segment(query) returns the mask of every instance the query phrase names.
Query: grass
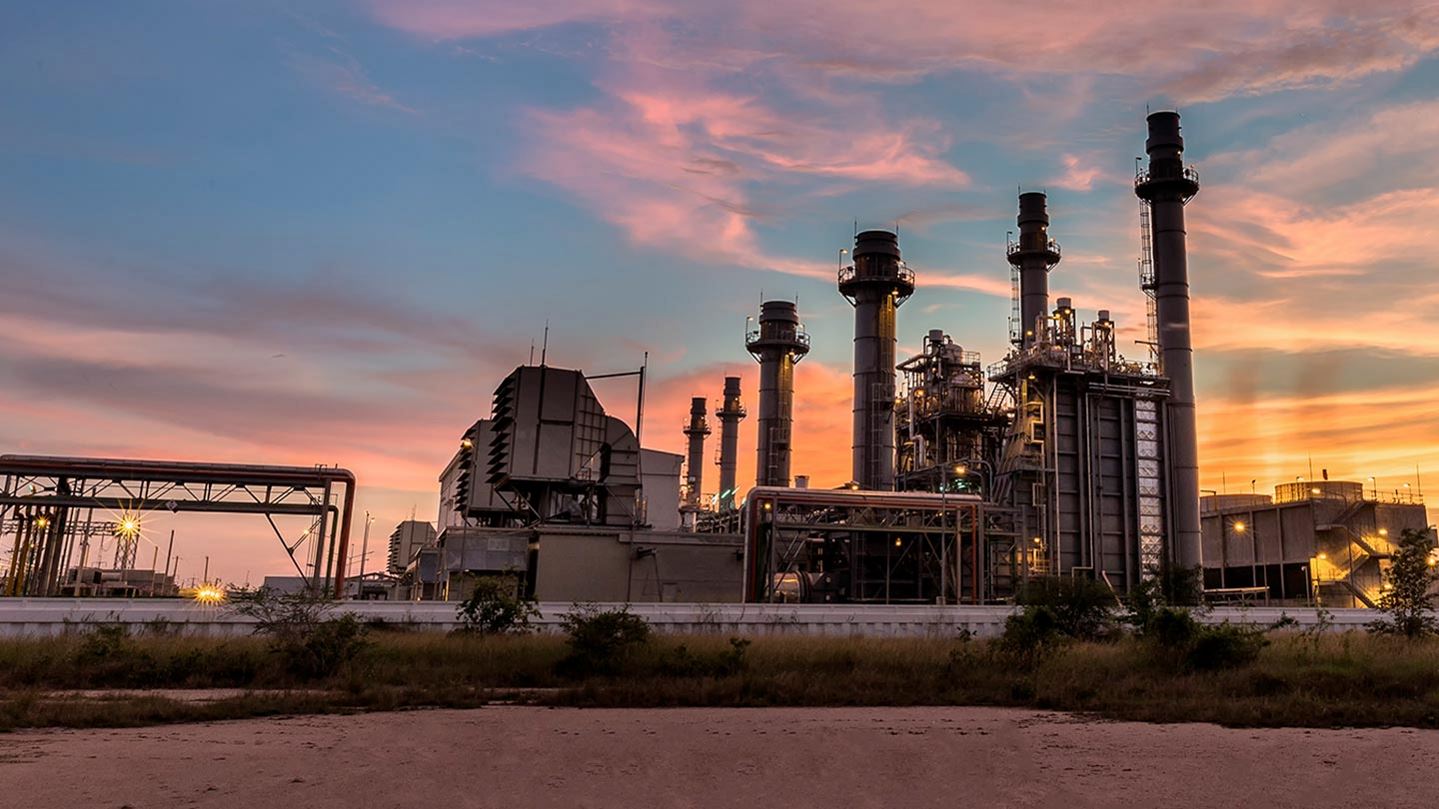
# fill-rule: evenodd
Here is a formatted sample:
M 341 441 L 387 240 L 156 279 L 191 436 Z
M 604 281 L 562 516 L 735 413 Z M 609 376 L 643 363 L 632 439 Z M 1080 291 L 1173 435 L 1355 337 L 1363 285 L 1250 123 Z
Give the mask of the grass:
M 1079 711 L 1107 718 L 1163 722 L 1207 721 L 1233 726 L 1439 726 L 1439 640 L 1416 641 L 1356 634 L 1274 634 L 1254 662 L 1214 671 L 1189 672 L 1148 642 L 1130 637 L 1103 643 L 1068 642 L 1034 658 L 1018 660 L 989 642 L 940 639 L 762 637 L 737 647 L 726 636 L 657 636 L 603 665 L 570 659 L 563 637 L 547 636 L 491 637 L 374 630 L 360 653 L 328 678 L 296 678 L 260 638 L 213 639 L 160 633 L 129 636 L 79 633 L 59 638 L 0 640 L 0 729 L 49 726 L 74 727 L 123 726 L 289 714 L 483 705 L 499 697 L 549 705 L 610 707 L 988 705 Z M 105 698 L 55 697 L 57 690 L 246 688 L 240 695 L 204 702 L 141 695 Z

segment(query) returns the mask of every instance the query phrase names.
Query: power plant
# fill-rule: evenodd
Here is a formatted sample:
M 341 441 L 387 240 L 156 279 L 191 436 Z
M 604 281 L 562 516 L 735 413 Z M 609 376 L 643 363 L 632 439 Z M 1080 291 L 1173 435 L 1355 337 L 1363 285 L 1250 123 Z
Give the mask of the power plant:
M 1009 602 L 1035 576 L 1081 577 L 1100 582 L 1120 597 L 1167 569 L 1201 570 L 1210 597 L 1373 607 L 1399 533 L 1427 527 L 1422 498 L 1339 480 L 1295 481 L 1268 495 L 1200 494 L 1185 209 L 1200 189 L 1197 172 L 1184 164 L 1179 114 L 1165 110 L 1147 116 L 1146 162 L 1132 184 L 1140 205 L 1139 288 L 1147 309 L 1143 358 L 1124 357 L 1110 307 L 1082 317 L 1072 297 L 1050 298 L 1050 277 L 1063 263 L 1045 192 L 1018 194 L 1016 233 L 1003 248 L 1012 290 L 1006 354 L 987 365 L 960 335 L 932 327 L 913 356 L 898 357 L 898 312 L 923 284 L 902 257 L 898 231 L 856 228 L 850 262 L 837 268 L 837 292 L 854 308 L 851 480 L 834 489 L 816 489 L 794 472 L 796 367 L 813 348 L 795 300 L 765 300 L 744 333 L 743 348 L 758 364 L 754 485 L 741 497 L 737 475 L 740 429 L 747 416 L 739 376 L 725 376 L 719 391 L 691 391 L 683 456 L 642 446 L 645 370 L 598 374 L 534 363 L 518 367 L 495 387 L 489 413 L 466 428 L 439 479 L 440 508 L 435 529 L 411 519 L 392 534 L 388 569 L 355 585 L 359 598 L 461 599 L 479 577 L 508 577 L 522 595 L 548 601 L 732 601 L 849 604 L 977 604 Z M 93 517 L 95 509 L 222 511 L 307 517 L 313 526 L 295 542 L 279 536 L 306 587 L 344 594 L 354 480 L 345 470 L 8 457 L 0 458 L 0 540 L 13 546 L 2 589 L 5 595 L 159 594 L 175 589 L 168 559 L 164 571 L 136 571 L 135 542 L 119 542 L 111 571 L 93 569 L 89 540 L 98 532 L 126 532 Z M 591 381 L 634 378 L 638 403 L 632 424 L 605 409 Z M 719 424 L 717 484 L 705 493 L 711 415 Z

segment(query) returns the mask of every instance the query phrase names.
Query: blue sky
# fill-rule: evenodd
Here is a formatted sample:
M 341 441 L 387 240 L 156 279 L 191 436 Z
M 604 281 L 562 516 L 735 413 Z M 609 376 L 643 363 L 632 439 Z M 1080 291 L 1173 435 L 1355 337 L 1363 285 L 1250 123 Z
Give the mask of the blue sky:
M 1129 188 L 1147 107 L 1178 106 L 1204 189 L 1189 209 L 1205 486 L 1257 478 L 1262 486 L 1306 473 L 1308 458 L 1339 475 L 1411 481 L 1416 464 L 1431 475 L 1439 436 L 1439 331 L 1429 314 L 1439 302 L 1431 257 L 1439 214 L 1439 13 L 1431 3 L 1260 0 L 1187 6 L 1147 3 L 762 2 L 377 0 L 373 2 L 8 3 L 0 13 L 0 450 L 349 466 L 362 478 L 361 504 L 383 525 L 435 510 L 434 481 L 465 425 L 488 412 L 491 389 L 550 324 L 551 362 L 596 372 L 634 368 L 648 350 L 653 378 L 646 443 L 677 450 L 689 395 L 717 396 L 725 372 L 753 374 L 740 335 L 761 297 L 797 298 L 815 347 L 798 374 L 796 471 L 838 484 L 847 469 L 850 310 L 833 286 L 833 268 L 855 225 L 896 225 L 920 289 L 900 312 L 902 352 L 938 327 L 991 360 L 1002 357 L 1009 305 L 1003 246 L 1019 188 L 1046 190 L 1065 257 L 1050 282 L 1084 311 L 1113 309 L 1128 341 L 1142 338 L 1142 299 L 1136 287 L 1137 207 Z M 634 392 L 614 382 L 599 389 L 612 409 L 628 415 Z M 253 561 L 215 539 L 227 576 Z

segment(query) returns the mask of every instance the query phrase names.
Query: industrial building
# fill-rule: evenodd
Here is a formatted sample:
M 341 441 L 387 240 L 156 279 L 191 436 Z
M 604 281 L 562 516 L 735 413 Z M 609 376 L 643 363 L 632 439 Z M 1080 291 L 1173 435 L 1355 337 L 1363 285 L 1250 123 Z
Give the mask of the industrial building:
M 312 526 L 296 541 L 279 535 L 299 574 L 285 586 L 367 597 L 462 600 L 479 577 L 509 577 L 519 594 L 545 601 L 783 601 L 842 604 L 972 604 L 1006 602 L 1033 576 L 1092 577 L 1122 596 L 1166 566 L 1203 570 L 1206 588 L 1216 596 L 1341 606 L 1373 606 L 1398 533 L 1427 526 L 1421 498 L 1383 498 L 1354 483 L 1326 480 L 1281 485 L 1274 493 L 1200 497 L 1185 212 L 1199 190 L 1198 174 L 1184 163 L 1179 114 L 1163 110 L 1147 116 L 1146 162 L 1133 178 L 1140 225 L 1137 288 L 1148 308 L 1140 357 L 1123 356 L 1109 307 L 1084 317 L 1071 297 L 1050 298 L 1049 276 L 1064 264 L 1044 192 L 1019 193 L 1016 226 L 994 263 L 1007 265 L 1013 291 L 1007 352 L 987 365 L 961 335 L 933 327 L 913 357 L 898 357 L 897 322 L 902 306 L 925 287 L 904 259 L 897 231 L 856 228 L 850 262 L 837 269 L 836 290 L 854 309 L 851 480 L 836 489 L 816 489 L 794 471 L 795 369 L 813 347 L 795 300 L 765 300 L 744 331 L 743 349 L 759 364 L 754 419 L 749 420 L 739 376 L 724 377 L 717 390 L 695 391 L 683 426 L 684 455 L 649 449 L 641 442 L 646 368 L 600 375 L 538 363 L 520 366 L 497 384 L 488 413 L 465 428 L 438 479 L 440 504 L 436 524 L 406 520 L 390 536 L 387 571 L 344 586 L 354 477 L 344 470 L 16 457 L 0 457 L 0 537 L 12 546 L 3 586 L 6 595 L 173 590 L 169 574 L 137 569 L 133 542 L 121 541 L 107 573 L 86 555 L 96 532 L 126 536 L 115 520 L 95 520 L 95 508 L 122 515 L 160 509 L 308 515 Z M 638 406 L 631 422 L 605 410 L 590 382 L 615 377 L 635 380 Z M 756 479 L 737 481 L 739 434 L 754 425 Z M 717 479 L 706 484 L 712 421 L 718 421 Z
M 1398 540 L 1405 530 L 1425 531 L 1429 522 L 1421 497 L 1400 493 L 1384 494 L 1359 482 L 1322 480 L 1301 480 L 1276 486 L 1273 494 L 1213 494 L 1202 499 L 1205 587 L 1212 594 L 1273 603 L 1311 603 L 1331 607 L 1374 607 L 1384 590 L 1384 576 Z

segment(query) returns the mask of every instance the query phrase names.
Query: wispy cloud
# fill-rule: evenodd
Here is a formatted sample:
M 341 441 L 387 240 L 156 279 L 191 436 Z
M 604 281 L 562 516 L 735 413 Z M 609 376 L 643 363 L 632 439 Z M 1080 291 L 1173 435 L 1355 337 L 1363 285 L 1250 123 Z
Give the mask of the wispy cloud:
M 370 79 L 361 63 L 338 45 L 327 45 L 324 54 L 298 52 L 291 55 L 289 62 L 292 69 L 305 80 L 319 89 L 336 94 L 365 105 L 383 108 L 412 115 L 418 114 L 417 110 L 401 102 L 393 95 Z

